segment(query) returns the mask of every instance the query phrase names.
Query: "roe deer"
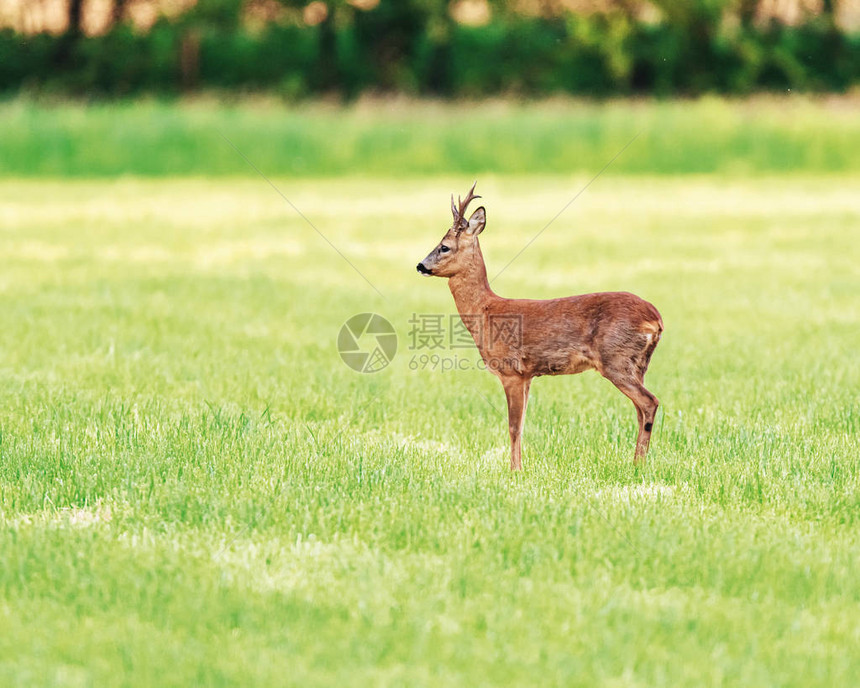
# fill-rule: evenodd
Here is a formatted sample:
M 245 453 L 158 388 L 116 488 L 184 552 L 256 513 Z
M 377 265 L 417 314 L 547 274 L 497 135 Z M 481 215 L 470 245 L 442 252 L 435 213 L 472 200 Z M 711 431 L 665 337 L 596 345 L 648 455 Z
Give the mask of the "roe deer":
M 658 404 L 656 397 L 644 387 L 643 381 L 650 359 L 664 331 L 661 317 L 654 305 L 628 292 L 605 292 L 545 300 L 509 299 L 496 295 L 490 287 L 478 237 L 485 227 L 486 210 L 480 206 L 467 221 L 464 214 L 469 203 L 480 196 L 473 195 L 477 181 L 464 199 L 456 206 L 452 195 L 453 224 L 436 247 L 417 266 L 417 271 L 428 276 L 446 277 L 461 319 L 471 334 L 487 367 L 500 378 L 507 398 L 511 447 L 511 470 L 521 470 L 521 437 L 531 380 L 536 376 L 574 374 L 593 368 L 610 381 L 633 402 L 637 410 L 639 427 L 634 463 L 643 461 L 647 453 Z

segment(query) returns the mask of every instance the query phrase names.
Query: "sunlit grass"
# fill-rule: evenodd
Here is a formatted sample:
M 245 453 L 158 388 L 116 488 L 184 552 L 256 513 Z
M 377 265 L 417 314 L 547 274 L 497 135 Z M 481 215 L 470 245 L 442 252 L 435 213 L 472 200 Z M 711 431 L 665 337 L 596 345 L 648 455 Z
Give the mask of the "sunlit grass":
M 667 327 L 646 381 L 663 403 L 646 468 L 632 468 L 635 416 L 631 403 L 595 374 L 536 380 L 526 422 L 523 475 L 509 475 L 503 395 L 497 380 L 476 369 L 444 373 L 410 368 L 409 320 L 413 313 L 454 313 L 444 281 L 420 278 L 413 268 L 448 227 L 448 193 L 465 191 L 471 179 L 276 181 L 280 189 L 384 296 L 377 293 L 262 181 L 248 179 L 96 182 L 8 181 L 0 184 L 0 562 L 0 682 L 4 685 L 668 685 L 849 685 L 860 671 L 859 493 L 860 277 L 854 256 L 860 208 L 856 176 L 747 179 L 602 177 L 493 283 L 503 296 L 547 297 L 605 289 L 633 290 L 659 306 Z M 481 241 L 491 277 L 497 273 L 589 179 L 585 176 L 480 178 L 489 220 Z M 360 376 L 342 365 L 334 344 L 345 319 L 366 310 L 384 314 L 400 333 L 400 351 L 384 372 Z
M 458 103 L 373 100 L 343 108 L 317 103 L 294 105 L 245 98 L 233 103 L 187 102 L 38 103 L 23 99 L 0 102 L 0 172 L 1 176 L 228 175 L 249 173 L 249 166 L 234 146 L 266 174 L 296 177 L 339 176 L 390 176 L 595 173 L 613 159 L 611 171 L 646 175 L 706 173 L 726 174 L 860 172 L 860 124 L 857 98 L 810 99 L 800 95 L 740 102 L 709 98 L 693 101 L 613 101 L 602 103 L 562 99 L 540 103 L 501 101 Z

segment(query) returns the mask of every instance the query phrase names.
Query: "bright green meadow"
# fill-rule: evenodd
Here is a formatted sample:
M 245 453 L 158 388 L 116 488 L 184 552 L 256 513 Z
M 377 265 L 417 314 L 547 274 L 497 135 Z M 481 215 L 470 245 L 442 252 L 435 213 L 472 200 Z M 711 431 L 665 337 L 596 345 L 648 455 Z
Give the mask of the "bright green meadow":
M 436 176 L 466 175 L 594 174 L 612 160 L 611 171 L 634 175 L 860 173 L 860 96 L 819 101 L 798 97 L 788 99 L 761 96 L 749 101 L 728 101 L 711 98 L 692 101 L 622 101 L 603 103 L 559 99 L 535 104 L 498 101 L 452 104 L 402 100 L 364 100 L 347 107 L 313 102 L 293 106 L 258 98 L 249 104 L 216 104 L 204 99 L 181 104 L 147 101 L 84 104 L 60 102 L 51 107 L 24 99 L 0 102 L 0 177 L 91 177 L 189 175 L 224 177 L 249 174 L 249 161 L 269 175 L 294 178 L 319 177 L 378 178 Z M 617 153 L 636 139 L 629 155 Z
M 490 110 L 500 129 L 518 132 L 518 145 L 475 129 L 475 147 L 497 152 L 500 170 L 422 149 L 461 136 L 450 132 L 475 107 L 433 104 L 414 147 L 390 119 L 365 124 L 391 168 L 341 140 L 326 145 L 319 132 L 338 120 L 281 112 L 282 129 L 252 123 L 276 120 L 274 105 L 245 110 L 207 104 L 122 106 L 100 143 L 96 134 L 109 106 L 44 106 L 16 101 L 0 106 L 0 314 L 0 686 L 852 686 L 860 675 L 860 241 L 860 128 L 842 127 L 840 108 L 801 102 L 793 124 L 784 105 L 765 102 L 757 140 L 744 129 L 755 104 L 718 102 L 584 105 L 569 136 L 590 158 L 541 170 L 527 143 L 563 125 L 563 103 Z M 445 280 L 421 278 L 414 269 L 450 224 L 449 193 L 464 193 L 477 173 L 489 223 L 480 240 L 492 277 L 541 232 L 492 284 L 502 296 L 545 298 L 599 290 L 633 290 L 659 307 L 666 327 L 645 382 L 662 402 L 646 467 L 632 466 L 636 419 L 632 404 L 596 373 L 535 380 L 526 418 L 523 473 L 510 475 L 504 397 L 499 381 L 477 367 L 476 350 L 413 348 L 410 320 L 416 314 L 454 314 Z M 362 311 L 383 314 L 400 334 L 397 356 L 380 373 L 356 374 L 341 361 L 335 344 L 342 323 Z M 139 155 L 113 140 L 147 113 L 155 130 L 200 117 L 213 172 L 170 145 L 156 142 Z M 291 126 L 314 129 L 322 156 L 305 176 L 266 162 L 292 145 Z M 653 144 L 661 107 L 670 109 L 681 139 L 670 167 Z M 647 120 L 654 123 L 556 220 L 548 224 Z M 228 136 L 310 222 L 312 227 L 218 135 Z M 695 128 L 704 110 L 725 113 L 725 130 Z M 784 163 L 764 164 L 782 136 L 793 141 Z M 58 137 L 47 153 L 29 128 Z M 346 131 L 367 114 L 359 107 L 344 114 Z M 403 128 L 415 127 L 413 103 L 400 116 Z M 163 155 L 179 161 L 167 177 Z

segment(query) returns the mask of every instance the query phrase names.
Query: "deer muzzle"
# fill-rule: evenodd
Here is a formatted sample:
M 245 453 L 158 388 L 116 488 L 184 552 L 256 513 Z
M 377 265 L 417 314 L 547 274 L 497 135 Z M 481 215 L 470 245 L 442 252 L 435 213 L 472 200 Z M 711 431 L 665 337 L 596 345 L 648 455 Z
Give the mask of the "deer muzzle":
M 417 264 L 416 269 L 419 273 L 426 275 L 432 275 L 432 270 L 428 269 L 424 264 L 423 262 Z

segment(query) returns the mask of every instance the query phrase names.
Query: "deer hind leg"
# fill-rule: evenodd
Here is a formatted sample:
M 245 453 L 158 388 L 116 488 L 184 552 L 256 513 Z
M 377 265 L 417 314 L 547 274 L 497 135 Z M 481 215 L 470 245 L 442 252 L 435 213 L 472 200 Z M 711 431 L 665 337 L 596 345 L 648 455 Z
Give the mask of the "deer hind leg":
M 634 463 L 643 463 L 649 447 L 654 422 L 659 402 L 653 394 L 645 388 L 641 380 L 633 374 L 621 375 L 609 373 L 606 377 L 624 394 L 631 400 L 636 407 L 639 427 L 634 459 Z
M 512 471 L 522 470 L 521 452 L 522 442 L 522 432 L 531 379 L 514 376 L 501 378 L 507 399 L 509 422 L 509 430 L 511 445 L 511 462 L 510 466 Z

